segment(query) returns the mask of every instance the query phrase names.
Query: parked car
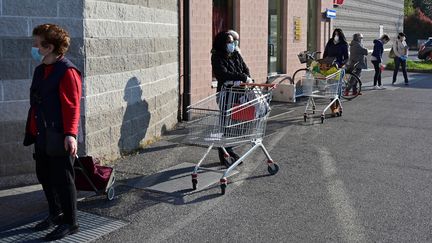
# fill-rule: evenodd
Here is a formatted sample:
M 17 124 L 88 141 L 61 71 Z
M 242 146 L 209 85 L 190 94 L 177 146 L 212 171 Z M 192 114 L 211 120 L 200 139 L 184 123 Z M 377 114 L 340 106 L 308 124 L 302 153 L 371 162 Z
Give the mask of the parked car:
M 418 57 L 419 59 L 432 60 L 432 37 L 431 37 L 422 45 L 421 46 L 418 53 Z

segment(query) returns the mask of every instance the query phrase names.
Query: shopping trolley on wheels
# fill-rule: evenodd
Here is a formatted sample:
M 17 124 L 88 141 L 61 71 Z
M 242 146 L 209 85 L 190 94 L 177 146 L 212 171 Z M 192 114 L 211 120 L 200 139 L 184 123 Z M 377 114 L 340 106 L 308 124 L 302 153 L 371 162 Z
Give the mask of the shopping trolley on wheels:
M 196 166 L 192 174 L 192 184 L 194 191 L 197 187 L 198 179 L 198 172 L 207 170 L 219 172 L 223 173 L 220 180 L 221 194 L 225 194 L 225 190 L 228 182 L 227 178 L 232 170 L 248 157 L 256 148 L 261 148 L 267 158 L 268 172 L 272 175 L 276 174 L 280 167 L 272 160 L 268 152 L 262 142 L 265 132 L 267 120 L 270 113 L 271 92 L 277 86 L 274 84 L 243 84 L 239 87 L 224 87 L 221 91 L 194 104 L 188 107 L 188 113 L 191 119 L 188 124 L 189 132 L 186 138 L 186 143 L 193 144 L 209 147 Z M 226 158 L 232 160 L 232 164 L 225 170 L 217 170 L 201 167 L 201 165 L 213 147 L 222 147 Z M 238 159 L 232 158 L 226 150 L 225 147 L 238 145 L 243 143 L 251 143 L 252 147 Z
M 301 79 L 302 84 L 303 95 L 308 97 L 304 113 L 304 121 L 306 122 L 311 111 L 313 115 L 317 111 L 321 111 L 321 123 L 323 123 L 325 118 L 325 113 L 329 108 L 334 106 L 338 107 L 337 112 L 336 110 L 335 115 L 340 116 L 342 115 L 342 105 L 340 99 L 342 83 L 343 77 L 345 73 L 344 69 L 339 69 L 338 71 L 328 76 L 324 76 L 319 74 L 312 75 L 312 73 L 309 73 Z M 330 99 L 330 103 L 327 104 L 322 110 L 318 110 L 316 105 L 315 98 L 321 98 Z

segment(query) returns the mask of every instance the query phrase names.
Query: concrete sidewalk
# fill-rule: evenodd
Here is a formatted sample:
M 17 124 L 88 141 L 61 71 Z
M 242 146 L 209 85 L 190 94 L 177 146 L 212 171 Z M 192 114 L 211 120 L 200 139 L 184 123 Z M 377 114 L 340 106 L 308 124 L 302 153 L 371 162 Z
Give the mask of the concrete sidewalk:
M 117 194 L 128 193 L 131 189 L 130 182 L 141 178 L 146 179 L 151 177 L 155 178 L 155 175 L 163 175 L 162 171 L 172 167 L 177 166 L 183 163 L 191 163 L 195 164 L 205 152 L 206 148 L 182 145 L 182 141 L 187 131 L 184 127 L 186 124 L 179 124 L 177 129 L 169 132 L 160 140 L 132 155 L 116 160 L 113 164 L 116 171 L 116 186 Z M 43 193 L 39 185 L 33 185 L 24 187 L 4 190 L 0 191 L 0 240 L 2 231 L 44 218 L 47 207 Z M 268 123 L 267 134 L 277 133 L 278 130 L 293 123 L 297 124 L 303 122 L 303 117 L 304 101 L 295 104 L 287 103 L 273 103 L 271 117 Z M 401 75 L 398 78 L 399 84 L 396 86 L 391 86 L 391 81 L 390 72 L 383 79 L 383 83 L 387 89 L 389 91 L 403 87 Z M 217 168 L 219 166 L 217 152 L 212 152 L 207 159 L 206 165 Z M 379 91 L 370 91 L 371 83 L 367 76 L 370 76 L 365 74 L 362 78 L 364 85 L 364 98 L 369 92 L 381 92 Z M 100 207 L 103 211 L 103 208 L 109 206 L 109 202 L 102 202 L 102 204 L 90 204 L 91 207 Z M 93 196 L 93 193 L 79 193 L 80 198 Z M 90 205 L 78 202 L 78 209 L 84 208 Z M 416 82 L 416 74 L 411 74 L 413 82 Z M 160 177 L 156 176 L 161 181 L 168 180 L 169 178 Z M 238 151 L 245 150 L 245 146 L 239 146 Z M 185 185 L 184 188 L 190 188 L 192 185 Z M 100 199 L 97 203 L 101 203 Z

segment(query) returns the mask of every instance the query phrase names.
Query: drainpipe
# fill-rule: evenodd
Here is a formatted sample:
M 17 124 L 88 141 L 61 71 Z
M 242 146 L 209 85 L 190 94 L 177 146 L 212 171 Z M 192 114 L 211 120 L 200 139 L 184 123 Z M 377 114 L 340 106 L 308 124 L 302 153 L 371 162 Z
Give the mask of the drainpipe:
M 183 65 L 184 78 L 183 87 L 183 100 L 182 102 L 183 106 L 182 108 L 183 120 L 187 121 L 190 120 L 190 116 L 187 112 L 187 108 L 191 103 L 191 69 L 190 65 L 191 55 L 190 40 L 191 42 L 190 29 L 190 17 L 191 13 L 190 8 L 190 0 L 183 0 L 184 13 L 183 20 Z

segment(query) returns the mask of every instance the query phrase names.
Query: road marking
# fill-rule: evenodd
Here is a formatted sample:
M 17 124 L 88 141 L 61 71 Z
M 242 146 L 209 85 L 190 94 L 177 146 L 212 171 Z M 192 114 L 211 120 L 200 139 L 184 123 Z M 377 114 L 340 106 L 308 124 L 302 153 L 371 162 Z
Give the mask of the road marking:
M 268 120 L 271 120 L 284 115 L 289 114 L 295 111 L 296 110 L 292 110 L 285 112 L 272 116 L 269 117 Z
M 337 178 L 337 169 L 335 165 L 335 160 L 331 156 L 327 148 L 321 147 L 317 149 L 322 165 L 323 174 L 326 179 L 326 185 L 328 193 L 342 231 L 342 235 L 345 242 L 367 242 L 364 232 L 366 232 L 363 226 L 358 221 L 358 212 L 353 208 L 351 200 L 346 191 L 343 181 Z

